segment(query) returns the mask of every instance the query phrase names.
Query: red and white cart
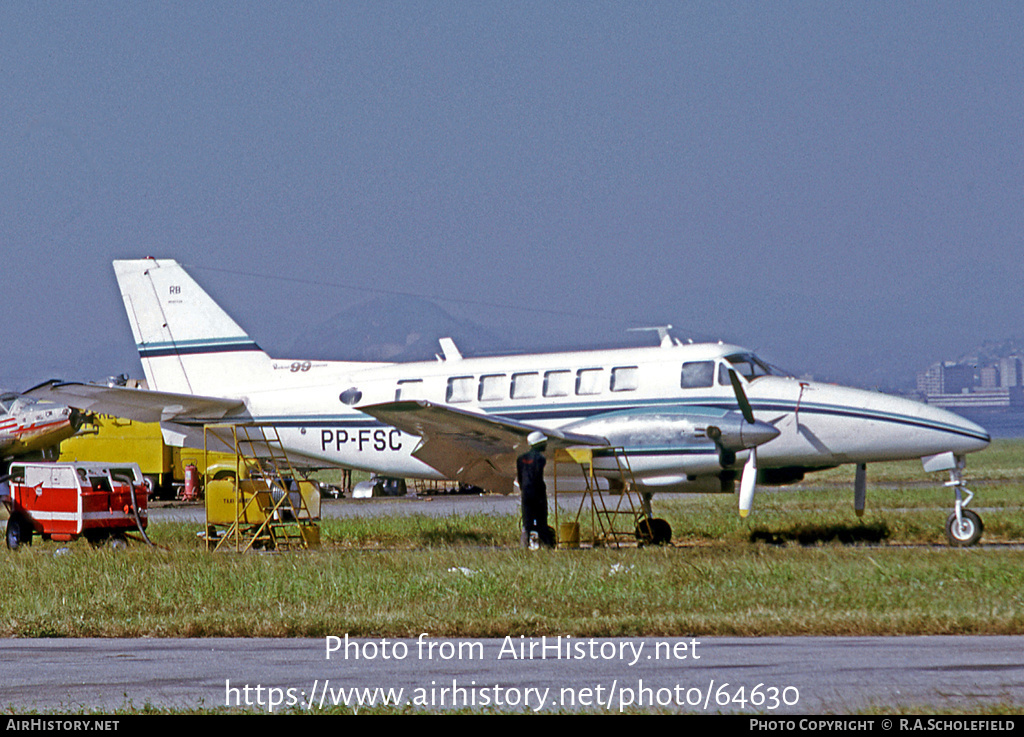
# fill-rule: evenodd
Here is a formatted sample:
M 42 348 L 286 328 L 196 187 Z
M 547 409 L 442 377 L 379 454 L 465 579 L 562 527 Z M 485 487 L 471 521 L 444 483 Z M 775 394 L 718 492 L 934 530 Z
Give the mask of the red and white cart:
M 83 536 L 95 544 L 109 539 L 122 545 L 125 533 L 135 530 L 143 531 L 148 522 L 147 511 L 148 490 L 137 464 L 15 462 L 11 464 L 7 489 L 3 489 L 2 500 L 9 513 L 6 534 L 7 546 L 12 549 L 31 542 L 33 534 L 39 534 L 45 539 L 68 541 Z

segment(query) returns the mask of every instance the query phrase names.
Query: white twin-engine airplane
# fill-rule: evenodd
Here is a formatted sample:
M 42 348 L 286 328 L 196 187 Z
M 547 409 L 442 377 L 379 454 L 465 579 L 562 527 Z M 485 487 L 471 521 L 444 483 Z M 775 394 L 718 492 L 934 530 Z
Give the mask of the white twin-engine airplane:
M 953 545 L 973 544 L 981 534 L 981 520 L 965 506 L 960 478 L 964 454 L 985 448 L 991 439 L 984 429 L 950 412 L 892 396 L 779 375 L 747 349 L 725 344 L 682 344 L 663 333 L 659 347 L 474 358 L 464 358 L 450 339 L 442 339 L 437 361 L 403 363 L 272 360 L 173 260 L 114 261 L 114 268 L 150 390 L 49 381 L 31 394 L 140 421 L 160 421 L 168 442 L 202 446 L 204 423 L 253 423 L 275 426 L 288 453 L 316 466 L 337 465 L 395 477 L 457 480 L 501 493 L 513 491 L 517 457 L 528 449 L 527 436 L 540 430 L 547 438 L 548 452 L 564 447 L 591 447 L 595 468 L 613 487 L 619 478 L 615 454 L 624 455 L 650 515 L 650 493 L 666 491 L 733 491 L 738 476 L 740 514 L 749 512 L 757 480 L 774 485 L 801 480 L 806 472 L 856 463 L 855 508 L 864 510 L 865 463 L 923 458 L 927 470 L 950 470 L 957 502 L 946 528 Z M 656 529 L 666 539 L 671 529 L 660 519 Z

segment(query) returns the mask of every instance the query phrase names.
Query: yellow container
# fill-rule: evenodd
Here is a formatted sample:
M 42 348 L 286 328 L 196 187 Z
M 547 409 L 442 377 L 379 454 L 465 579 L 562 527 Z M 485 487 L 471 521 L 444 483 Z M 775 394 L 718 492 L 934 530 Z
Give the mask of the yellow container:
M 567 548 L 580 548 L 580 528 L 578 523 L 574 522 L 565 522 L 560 524 L 559 537 L 559 541 L 561 545 Z
M 240 499 L 236 493 L 234 479 L 216 479 L 208 482 L 206 486 L 206 502 L 207 524 L 216 525 L 229 525 L 234 523 L 237 515 L 240 522 L 244 524 L 260 524 L 266 521 L 268 517 L 267 513 L 275 504 L 265 481 L 248 479 L 242 481 Z M 318 489 L 310 482 L 303 481 L 298 484 L 304 506 L 312 519 L 320 519 L 320 499 Z M 293 496 L 296 507 L 299 502 Z
M 208 482 L 206 486 L 206 504 L 207 524 L 218 525 L 231 525 L 237 520 L 244 524 L 260 524 L 266 521 L 267 516 L 263 510 L 269 505 L 270 493 L 264 489 L 254 489 L 252 481 L 246 480 L 241 483 L 241 495 L 236 494 L 235 479 L 221 479 Z M 259 499 L 260 494 L 265 495 L 267 499 Z

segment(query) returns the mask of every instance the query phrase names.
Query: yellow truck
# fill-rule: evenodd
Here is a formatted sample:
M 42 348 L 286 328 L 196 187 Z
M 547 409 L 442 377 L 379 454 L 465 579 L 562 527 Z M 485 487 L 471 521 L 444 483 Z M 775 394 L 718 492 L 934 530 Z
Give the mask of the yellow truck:
M 196 466 L 201 480 L 234 477 L 236 466 L 235 455 L 224 452 L 204 453 L 204 449 L 180 448 L 165 445 L 159 423 L 142 423 L 109 415 L 93 415 L 91 422 L 83 427 L 79 434 L 61 442 L 59 460 L 65 462 L 137 463 L 156 498 L 174 498 L 184 484 L 186 467 L 191 463 Z

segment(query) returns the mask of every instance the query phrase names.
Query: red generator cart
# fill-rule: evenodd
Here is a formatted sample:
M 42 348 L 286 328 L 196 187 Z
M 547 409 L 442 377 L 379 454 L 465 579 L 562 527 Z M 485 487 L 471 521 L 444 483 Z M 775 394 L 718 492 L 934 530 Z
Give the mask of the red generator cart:
M 11 463 L 7 489 L 2 490 L 2 500 L 9 514 L 6 532 L 7 546 L 12 549 L 31 542 L 34 533 L 46 539 L 69 541 L 84 535 L 93 544 L 108 540 L 117 545 L 124 545 L 124 533 L 135 530 L 143 531 L 147 524 L 147 507 L 148 491 L 138 465 L 133 463 L 116 465 L 74 462 L 64 463 Z

